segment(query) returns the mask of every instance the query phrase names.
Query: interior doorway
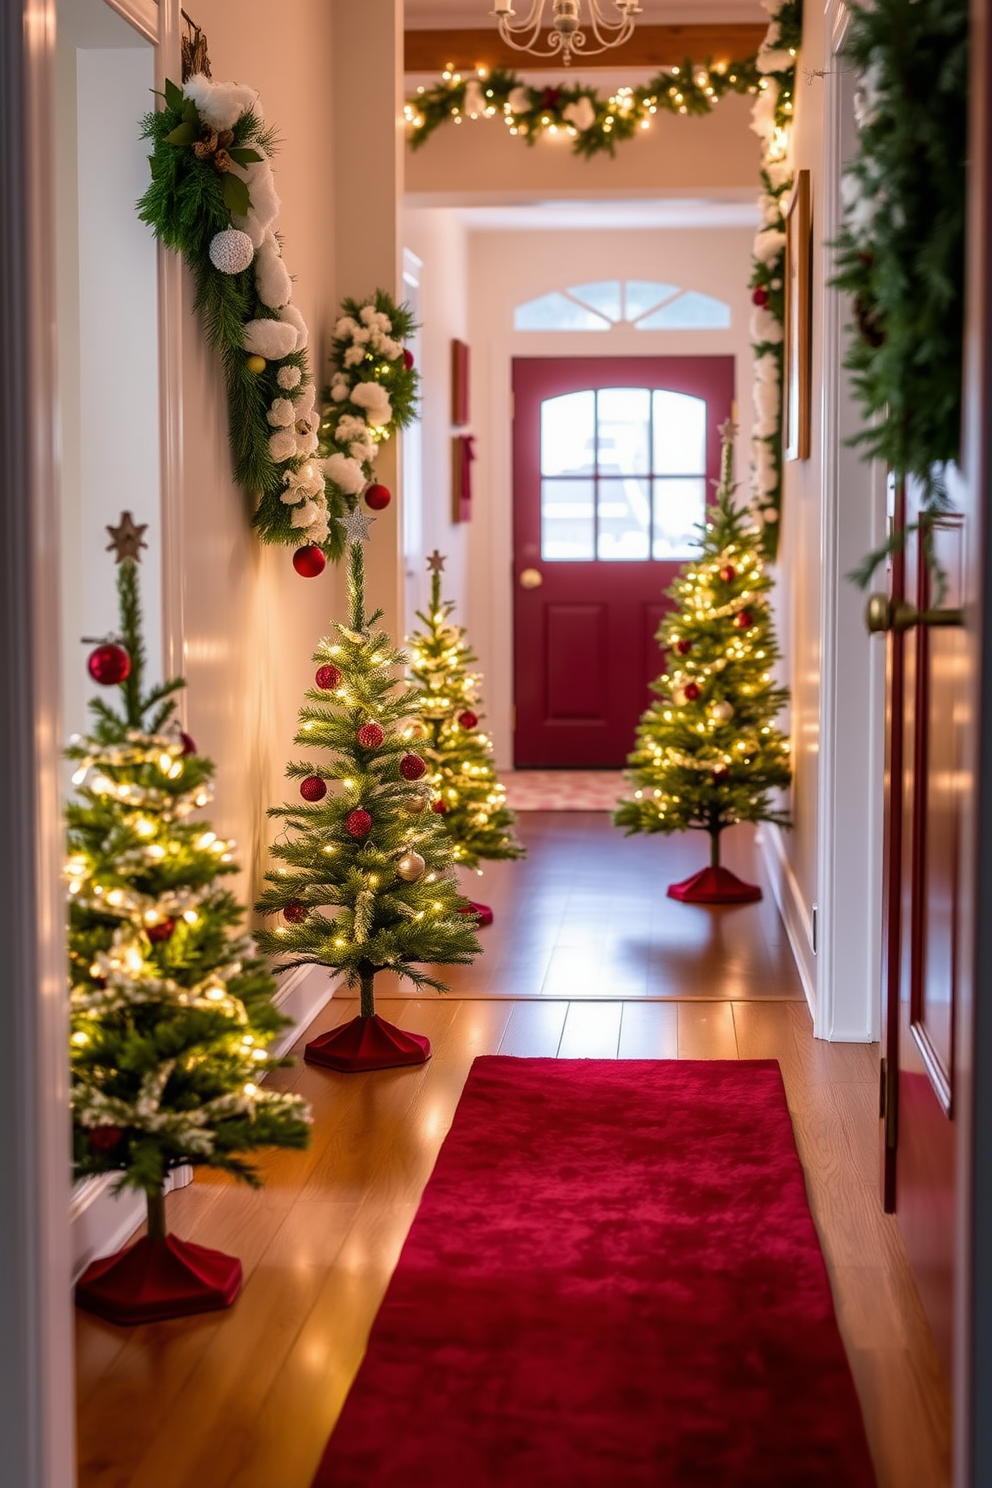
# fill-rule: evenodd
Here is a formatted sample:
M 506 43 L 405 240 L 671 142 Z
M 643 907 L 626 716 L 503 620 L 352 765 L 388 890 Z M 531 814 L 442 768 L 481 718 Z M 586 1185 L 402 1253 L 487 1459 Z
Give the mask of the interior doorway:
M 630 749 L 637 720 L 650 699 L 648 685 L 662 668 L 654 633 L 670 604 L 665 595 L 681 564 L 695 552 L 696 533 L 719 470 L 719 424 L 733 412 L 735 368 L 733 356 L 591 358 L 518 358 L 513 362 L 514 616 L 514 766 L 620 768 Z

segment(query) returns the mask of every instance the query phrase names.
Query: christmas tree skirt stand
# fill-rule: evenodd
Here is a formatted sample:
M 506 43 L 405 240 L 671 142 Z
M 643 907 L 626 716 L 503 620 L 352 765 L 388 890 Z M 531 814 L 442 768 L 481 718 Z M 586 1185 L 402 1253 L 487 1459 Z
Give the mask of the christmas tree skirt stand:
M 667 891 L 669 897 L 685 903 L 718 904 L 737 904 L 755 902 L 762 898 L 762 889 L 758 886 L 744 882 L 729 870 L 722 867 L 707 867 L 681 882 L 670 885 Z
M 404 1031 L 375 1014 L 370 1017 L 356 1017 L 349 1022 L 318 1037 L 305 1046 L 304 1057 L 306 1062 L 341 1072 L 357 1072 L 421 1064 L 430 1057 L 431 1047 L 427 1037 Z
M 77 1305 L 117 1325 L 132 1325 L 200 1313 L 230 1306 L 238 1296 L 242 1283 L 242 1265 L 239 1259 L 169 1234 L 159 1240 L 145 1237 L 123 1250 L 93 1262 L 76 1285 L 75 1298 Z
M 469 900 L 467 906 L 462 909 L 462 913 L 477 916 L 476 929 L 493 924 L 494 915 L 491 907 L 476 901 Z

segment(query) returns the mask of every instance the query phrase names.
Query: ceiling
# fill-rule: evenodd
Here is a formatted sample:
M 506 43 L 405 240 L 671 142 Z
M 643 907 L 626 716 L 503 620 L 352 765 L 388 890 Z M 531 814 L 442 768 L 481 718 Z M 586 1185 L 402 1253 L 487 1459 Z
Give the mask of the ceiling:
M 768 23 L 768 14 L 759 0 L 641 0 L 642 15 L 638 19 L 645 24 L 685 24 Z M 431 29 L 496 28 L 490 13 L 493 8 L 492 0 L 405 0 L 405 25 L 407 29 Z M 518 18 L 525 18 L 532 0 L 516 0 Z
M 758 227 L 761 214 L 755 201 L 718 200 L 703 198 L 671 198 L 652 200 L 577 200 L 533 201 L 520 204 L 461 206 L 456 208 L 457 216 L 469 230 L 544 230 L 591 231 L 600 230 L 643 230 L 669 228 Z

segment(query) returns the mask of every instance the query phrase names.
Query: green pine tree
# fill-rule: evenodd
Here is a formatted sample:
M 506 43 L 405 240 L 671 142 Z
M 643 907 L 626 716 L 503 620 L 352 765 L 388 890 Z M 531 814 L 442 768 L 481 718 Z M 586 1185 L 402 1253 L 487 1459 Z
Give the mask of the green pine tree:
M 454 878 L 451 844 L 431 804 L 424 759 L 412 751 L 403 733 L 413 711 L 413 693 L 396 682 L 396 670 L 406 660 L 376 623 L 382 612 L 365 616 L 364 557 L 360 539 L 368 519 L 356 512 L 348 519 L 350 624 L 336 626 L 337 636 L 322 640 L 313 656 L 319 668 L 300 715 L 295 743 L 325 753 L 325 762 L 290 762 L 285 774 L 300 783 L 301 800 L 269 810 L 286 828 L 270 851 L 281 866 L 265 874 L 268 885 L 255 908 L 263 915 L 281 914 L 284 923 L 255 935 L 260 949 L 280 956 L 279 971 L 303 964 L 323 965 L 343 973 L 349 986 L 360 988 L 362 1018 L 373 1017 L 375 973 L 388 968 L 420 985 L 444 989 L 419 963 L 468 963 L 480 949 Z
M 120 1185 L 145 1190 L 151 1236 L 164 1235 L 163 1180 L 181 1163 L 219 1168 L 255 1185 L 259 1179 L 243 1154 L 268 1145 L 303 1148 L 309 1137 L 309 1110 L 301 1099 L 259 1087 L 259 1077 L 283 1061 L 268 1057 L 267 1046 L 288 1020 L 272 1004 L 274 983 L 246 937 L 236 932 L 244 911 L 219 880 L 237 871 L 229 842 L 217 837 L 197 812 L 212 799 L 213 764 L 198 754 L 173 717 L 178 678 L 143 692 L 144 648 L 136 562 L 138 541 L 127 542 L 127 513 L 116 530 L 121 642 L 130 659 L 130 672 L 120 684 L 119 710 L 100 698 L 92 700 L 93 731 L 69 746 L 76 796 L 68 803 L 69 959 L 71 990 L 71 1058 L 75 1169 L 78 1175 L 118 1172 Z
M 788 699 L 787 690 L 775 684 L 772 671 L 779 652 L 767 595 L 773 583 L 764 571 L 757 535 L 744 511 L 734 506 L 732 473 L 733 427 L 722 425 L 721 477 L 714 504 L 701 531 L 701 553 L 697 560 L 684 566 L 668 593 L 677 607 L 661 622 L 656 639 L 669 656 L 668 669 L 651 686 L 657 698 L 642 716 L 627 771 L 633 792 L 616 807 L 613 821 L 628 833 L 703 830 L 711 836 L 711 866 L 720 864 L 720 834 L 737 822 L 768 821 L 788 826 L 788 815 L 773 801 L 772 792 L 791 783 L 788 741 L 773 722 Z
M 425 628 L 410 637 L 410 671 L 417 685 L 414 707 L 425 739 L 424 750 L 431 767 L 430 780 L 457 864 L 476 869 L 480 860 L 512 859 L 524 857 L 526 850 L 514 837 L 515 816 L 505 805 L 505 790 L 495 773 L 491 738 L 479 728 L 479 675 L 469 669 L 477 659 L 470 647 L 465 629 L 450 622 L 455 602 L 441 600 L 441 569 L 444 560 L 436 553 L 427 561 L 432 571 L 430 613 L 417 612 Z

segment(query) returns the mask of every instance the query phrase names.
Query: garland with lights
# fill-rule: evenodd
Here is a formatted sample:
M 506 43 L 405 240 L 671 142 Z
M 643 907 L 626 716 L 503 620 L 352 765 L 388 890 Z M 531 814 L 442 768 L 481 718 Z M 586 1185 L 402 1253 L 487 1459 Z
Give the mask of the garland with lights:
M 265 873 L 266 887 L 255 908 L 262 916 L 279 916 L 277 926 L 256 932 L 258 948 L 279 957 L 278 971 L 312 964 L 338 971 L 360 992 L 360 1016 L 311 1042 L 304 1051 L 307 1061 L 346 1071 L 421 1063 L 428 1056 L 429 1041 L 388 1024 L 375 1013 L 374 984 L 377 973 L 388 969 L 420 986 L 444 986 L 418 963 L 468 963 L 480 950 L 473 931 L 476 918 L 454 881 L 452 845 L 437 814 L 425 759 L 410 748 L 407 731 L 415 712 L 415 694 L 396 680 L 406 658 L 376 624 L 382 612 L 366 615 L 363 544 L 375 519 L 356 509 L 340 522 L 349 543 L 349 622 L 317 645 L 315 679 L 300 710 L 295 743 L 324 756 L 289 762 L 285 774 L 298 784 L 299 800 L 268 810 L 284 827 L 270 851 L 279 866 Z
M 700 558 L 684 566 L 668 593 L 676 607 L 659 626 L 657 642 L 671 657 L 668 668 L 651 687 L 658 697 L 642 716 L 627 771 L 632 790 L 616 807 L 613 820 L 628 833 L 673 833 L 695 828 L 710 834 L 711 866 L 669 890 L 671 897 L 692 902 L 742 902 L 760 897 L 760 890 L 740 882 L 719 865 L 721 832 L 735 823 L 766 821 L 788 826 L 788 815 L 771 800 L 771 792 L 791 783 L 787 740 L 773 722 L 788 699 L 787 690 L 774 684 L 771 670 L 779 654 L 767 593 L 773 583 L 764 570 L 758 531 L 745 510 L 735 506 L 732 467 L 734 429 L 729 423 L 721 426 L 722 457 L 717 499 L 702 530 Z
M 761 141 L 761 223 L 754 242 L 750 283 L 753 306 L 750 329 L 754 366 L 754 395 L 755 415 L 751 443 L 751 488 L 753 513 L 760 527 L 763 555 L 771 561 L 777 554 L 782 487 L 782 436 L 785 290 L 785 209 L 794 178 L 789 149 L 794 110 L 796 59 L 801 44 L 802 0 L 770 0 L 771 21 L 755 60 L 761 79 L 752 112 L 752 128 Z
M 633 138 L 638 131 L 647 129 L 657 112 L 697 116 L 709 114 L 726 93 L 754 94 L 761 84 L 755 58 L 700 67 L 687 60 L 680 66 L 663 69 L 644 86 L 621 88 L 606 98 L 589 85 L 536 88 L 526 85 L 517 73 L 504 68 L 480 69 L 469 78 L 447 69 L 437 84 L 422 88 L 404 105 L 412 149 L 420 148 L 440 125 L 500 116 L 510 133 L 532 146 L 542 134 L 564 134 L 572 140 L 572 153 L 588 158 L 603 152 L 615 155 L 617 143 Z
M 259 1179 L 243 1155 L 262 1146 L 305 1147 L 310 1110 L 298 1097 L 259 1087 L 260 1076 L 286 1061 L 270 1057 L 266 1047 L 287 1021 L 271 1001 L 275 983 L 238 929 L 244 911 L 219 880 L 238 871 L 229 843 L 193 816 L 212 799 L 213 767 L 173 718 L 178 678 L 143 692 L 144 654 L 137 569 L 144 528 L 125 515 L 111 533 L 117 553 L 120 636 L 101 645 L 89 657 L 89 674 L 102 685 L 120 687 L 120 709 L 98 697 L 91 702 L 92 734 L 74 738 L 68 750 L 75 794 L 67 805 L 68 849 L 71 1098 L 75 1172 L 81 1176 L 109 1173 L 146 1195 L 150 1235 L 138 1247 L 90 1267 L 76 1291 L 79 1303 L 116 1321 L 133 1322 L 229 1303 L 240 1284 L 240 1262 L 208 1252 L 224 1279 L 223 1298 L 202 1287 L 198 1259 L 165 1232 L 163 1182 L 175 1167 L 187 1164 L 220 1169 L 254 1185 Z M 148 1260 L 144 1283 L 135 1271 L 136 1254 Z M 158 1311 L 143 1311 L 154 1291 Z
M 965 242 L 969 16 L 967 0 L 877 0 L 870 6 L 853 2 L 843 53 L 860 74 L 856 100 L 857 146 L 843 176 L 844 216 L 836 244 L 837 272 L 832 283 L 852 295 L 853 315 L 845 364 L 852 372 L 852 389 L 863 411 L 864 427 L 855 439 L 866 459 L 882 460 L 900 481 L 911 477 L 920 483 L 925 517 L 949 509 L 943 469 L 960 454 Z M 866 559 L 854 578 L 864 586 L 893 547 L 902 545 L 915 523 Z
M 456 863 L 476 870 L 480 860 L 516 859 L 525 856 L 525 849 L 513 837 L 514 815 L 505 804 L 506 791 L 495 774 L 492 740 L 480 727 L 479 675 L 469 669 L 477 659 L 470 646 L 464 628 L 451 622 L 455 602 L 441 599 L 442 554 L 435 551 L 427 561 L 432 574 L 429 612 L 417 612 L 424 629 L 410 636 L 410 673 L 417 686 L 415 705 L 418 721 L 413 736 L 424 738 L 424 751 L 431 768 L 427 778 L 437 795 L 442 821 L 451 840 Z

